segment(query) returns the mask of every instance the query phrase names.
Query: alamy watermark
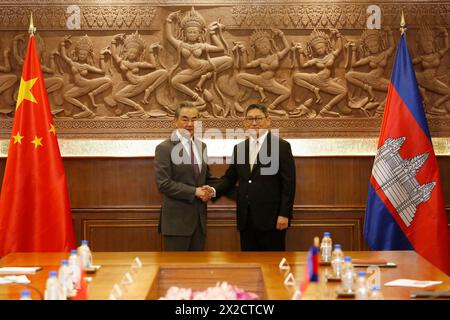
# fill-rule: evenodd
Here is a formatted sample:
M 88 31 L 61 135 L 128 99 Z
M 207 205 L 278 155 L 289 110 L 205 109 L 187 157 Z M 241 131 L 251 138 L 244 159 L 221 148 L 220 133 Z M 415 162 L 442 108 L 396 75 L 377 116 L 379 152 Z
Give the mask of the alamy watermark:
M 79 6 L 77 5 L 72 5 L 68 7 L 67 6 L 66 13 L 70 15 L 69 16 L 66 21 L 66 25 L 69 30 L 80 30 L 81 28 L 81 10 Z
M 369 5 L 366 12 L 369 14 L 366 25 L 368 30 L 369 29 L 381 29 L 381 9 L 379 6 L 375 5 Z
M 247 149 L 245 143 L 239 143 L 237 142 L 251 136 L 256 137 L 257 132 L 252 129 L 245 130 L 242 128 L 226 129 L 224 135 L 218 128 L 210 128 L 203 131 L 202 122 L 197 120 L 194 124 L 194 130 L 193 139 L 197 145 L 197 149 L 205 163 L 210 164 L 229 164 L 244 165 L 248 163 L 250 145 Z M 266 138 L 261 144 L 258 155 L 258 164 L 260 165 L 261 175 L 274 175 L 278 173 L 280 162 L 279 129 L 271 129 Z M 237 144 L 235 153 L 229 158 L 217 158 L 211 159 L 207 157 L 206 149 L 202 149 L 200 146 L 201 141 L 205 139 L 212 140 L 235 140 Z M 176 165 L 185 164 L 191 164 L 190 153 L 185 152 L 185 147 L 179 140 L 177 132 L 186 137 L 190 134 L 183 129 L 177 129 L 172 132 L 171 137 L 172 142 L 177 143 L 172 150 L 171 157 L 172 163 Z M 264 131 L 260 131 L 259 134 L 264 133 Z

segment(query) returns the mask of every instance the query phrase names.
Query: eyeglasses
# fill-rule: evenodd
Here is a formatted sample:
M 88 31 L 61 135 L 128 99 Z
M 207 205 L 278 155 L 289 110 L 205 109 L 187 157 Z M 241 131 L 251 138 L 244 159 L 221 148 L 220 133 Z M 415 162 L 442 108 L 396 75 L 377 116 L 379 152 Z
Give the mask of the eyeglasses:
M 250 123 L 256 122 L 257 123 L 261 123 L 266 117 L 259 116 L 257 117 L 247 117 L 246 116 L 245 121 L 251 122 Z

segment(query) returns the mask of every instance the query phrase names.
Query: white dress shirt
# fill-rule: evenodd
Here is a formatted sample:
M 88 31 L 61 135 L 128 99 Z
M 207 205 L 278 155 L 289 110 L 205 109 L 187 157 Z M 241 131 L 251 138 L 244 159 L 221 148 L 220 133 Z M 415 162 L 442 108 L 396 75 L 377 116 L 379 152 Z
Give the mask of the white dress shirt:
M 257 156 L 260 150 L 262 145 L 268 134 L 268 130 L 266 132 L 257 138 L 250 136 L 249 141 L 249 159 L 250 169 L 252 170 L 254 165 L 256 162 Z

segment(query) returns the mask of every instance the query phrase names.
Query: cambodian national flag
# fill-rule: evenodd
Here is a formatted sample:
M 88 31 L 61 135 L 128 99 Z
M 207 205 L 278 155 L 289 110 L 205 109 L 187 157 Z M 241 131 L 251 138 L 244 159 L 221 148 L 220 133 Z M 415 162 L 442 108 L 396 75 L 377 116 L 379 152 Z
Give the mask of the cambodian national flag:
M 305 267 L 305 271 L 303 280 L 300 285 L 300 292 L 303 294 L 306 290 L 310 282 L 318 282 L 319 280 L 319 248 L 315 245 L 313 245 L 313 246 L 310 250 L 307 257 L 307 263 Z
M 404 34 L 402 34 L 396 56 L 386 102 L 377 151 L 370 180 L 364 229 L 364 236 L 372 250 L 414 250 L 448 275 L 450 274 L 450 241 L 447 216 L 444 207 L 444 201 L 438 166 L 433 147 L 411 59 Z

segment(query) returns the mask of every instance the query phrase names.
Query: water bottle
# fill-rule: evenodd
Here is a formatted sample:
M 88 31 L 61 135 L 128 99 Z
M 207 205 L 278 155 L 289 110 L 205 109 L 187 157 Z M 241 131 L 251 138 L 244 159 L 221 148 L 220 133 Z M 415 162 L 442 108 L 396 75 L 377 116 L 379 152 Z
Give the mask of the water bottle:
M 90 249 L 88 245 L 88 240 L 82 240 L 81 244 L 82 245 L 78 247 L 78 254 L 80 259 L 80 263 L 83 270 L 85 270 L 91 268 L 92 264 L 92 255 Z
M 74 285 L 72 277 L 72 270 L 69 266 L 69 264 L 68 260 L 62 260 L 61 262 L 61 266 L 58 272 L 58 280 L 63 292 L 65 297 L 72 297 L 73 295 L 73 291 Z
M 81 269 L 80 260 L 77 254 L 77 250 L 71 250 L 69 258 L 69 266 L 71 270 L 71 275 L 72 279 L 73 287 L 78 290 L 80 287 L 81 273 Z
M 62 295 L 62 291 L 58 281 L 57 275 L 57 271 L 50 271 L 49 276 L 49 277 L 46 282 L 46 287 L 44 295 L 44 299 L 47 300 L 64 300 Z
M 368 300 L 369 296 L 369 292 L 366 279 L 366 272 L 364 271 L 359 271 L 358 273 L 357 282 L 356 280 L 355 296 L 356 300 Z
M 331 261 L 332 249 L 332 240 L 330 236 L 330 232 L 324 232 L 320 247 L 321 261 L 324 262 L 329 262 Z
M 331 263 L 333 271 L 333 276 L 336 278 L 341 278 L 342 274 L 342 270 L 344 261 L 344 254 L 342 250 L 341 249 L 341 245 L 339 244 L 335 244 L 334 246 L 334 250 L 332 254 Z
M 352 261 L 351 257 L 345 255 L 344 259 L 344 263 L 343 267 L 341 280 L 342 282 L 342 288 L 344 292 L 351 293 L 353 289 L 353 285 L 354 281 L 353 276 L 354 278 L 353 272 L 353 268 Z
M 30 291 L 28 290 L 22 290 L 20 293 L 20 300 L 32 300 Z
M 371 300 L 383 300 L 384 298 L 381 292 L 381 289 L 379 285 L 375 285 L 372 287 L 372 291 L 370 297 Z

